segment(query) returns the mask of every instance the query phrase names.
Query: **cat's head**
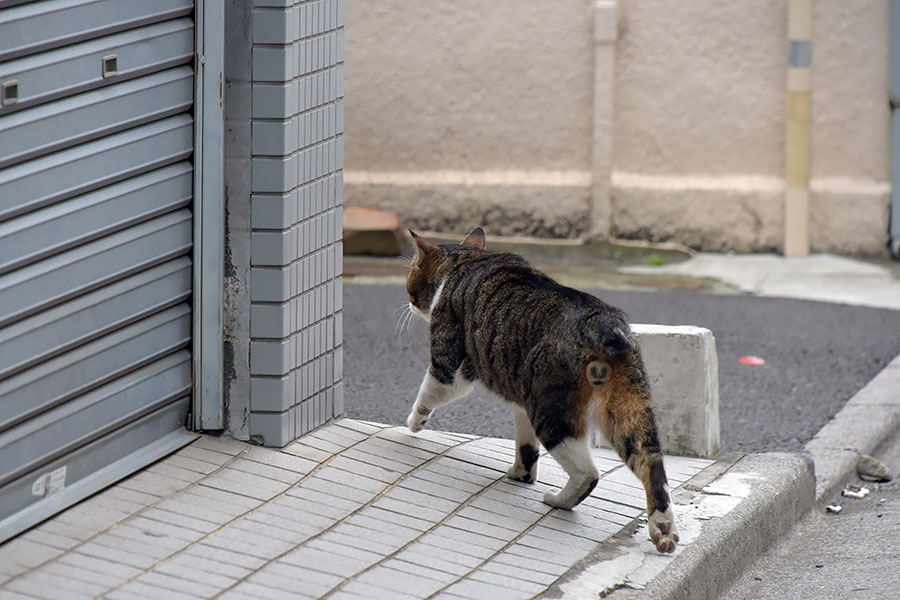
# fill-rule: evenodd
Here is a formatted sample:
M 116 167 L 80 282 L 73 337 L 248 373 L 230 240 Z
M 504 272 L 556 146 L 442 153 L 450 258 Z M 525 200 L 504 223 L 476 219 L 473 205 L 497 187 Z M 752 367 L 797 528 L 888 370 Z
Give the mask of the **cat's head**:
M 413 312 L 426 320 L 430 320 L 430 313 L 436 299 L 439 295 L 444 271 L 441 267 L 448 257 L 461 253 L 480 252 L 485 249 L 485 236 L 483 230 L 479 227 L 468 234 L 460 244 L 436 245 L 430 243 L 410 230 L 411 235 L 416 245 L 416 253 L 411 262 L 411 266 L 407 281 L 407 289 L 410 307 Z

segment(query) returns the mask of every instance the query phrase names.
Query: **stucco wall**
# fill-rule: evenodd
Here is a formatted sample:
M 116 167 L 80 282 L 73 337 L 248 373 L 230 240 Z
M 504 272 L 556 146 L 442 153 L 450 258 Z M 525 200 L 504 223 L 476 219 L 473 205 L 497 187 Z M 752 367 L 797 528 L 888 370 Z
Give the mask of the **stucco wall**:
M 784 234 L 785 107 L 788 3 L 783 0 L 720 2 L 712 0 L 568 0 L 550 3 L 516 1 L 433 3 L 348 0 L 346 202 L 397 210 L 411 226 L 459 232 L 479 223 L 494 233 L 565 237 L 607 232 L 615 237 L 676 241 L 707 250 L 780 251 Z M 810 235 L 813 249 L 866 254 L 886 253 L 889 186 L 889 1 L 814 1 L 812 77 L 813 111 Z
M 588 1 L 568 0 L 524 4 L 518 0 L 464 0 L 436 3 L 395 0 L 347 2 L 346 109 L 346 203 L 387 208 L 400 211 L 412 226 L 457 230 L 481 223 L 498 233 L 526 232 L 537 235 L 573 236 L 583 231 L 588 210 L 592 143 L 592 25 Z

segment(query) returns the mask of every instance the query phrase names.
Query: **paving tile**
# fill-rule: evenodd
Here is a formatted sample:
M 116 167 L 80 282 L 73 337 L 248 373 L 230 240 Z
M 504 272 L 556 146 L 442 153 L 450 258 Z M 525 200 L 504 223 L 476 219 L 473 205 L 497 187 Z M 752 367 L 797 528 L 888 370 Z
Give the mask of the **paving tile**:
M 18 536 L 15 540 L 25 540 L 46 546 L 63 550 L 67 550 L 79 544 L 81 540 L 73 539 L 69 537 L 46 531 L 39 527 L 30 530 L 25 533 Z
M 392 560 L 398 560 L 407 563 L 422 566 L 440 571 L 447 576 L 452 576 L 456 578 L 462 577 L 469 573 L 481 560 L 464 555 L 461 555 L 475 562 L 475 565 L 469 566 L 447 560 L 443 557 L 437 560 L 427 554 L 419 551 L 429 552 L 429 549 L 440 550 L 430 546 L 414 544 L 408 548 L 401 550 Z
M 398 428 L 386 429 L 378 433 L 377 437 L 397 442 L 415 448 L 436 453 L 441 453 L 454 445 L 446 442 L 439 443 L 434 441 L 419 437 L 415 437 L 412 433 L 402 431 Z
M 185 572 L 189 573 L 194 570 L 198 572 L 197 576 L 201 579 L 206 576 L 222 577 L 236 581 L 245 577 L 252 573 L 253 569 L 204 557 L 199 554 L 205 553 L 202 549 L 195 552 L 201 546 L 195 546 L 154 567 L 155 571 L 181 576 Z
M 37 528 L 45 532 L 83 541 L 87 540 L 104 529 L 96 526 L 90 527 L 86 526 L 76 525 L 62 521 L 57 518 L 46 521 Z
M 218 523 L 204 519 L 167 510 L 155 507 L 146 510 L 139 514 L 141 518 L 161 522 L 182 529 L 203 533 L 209 533 L 231 519 L 232 518 L 224 515 L 224 520 Z M 204 514 L 201 507 L 198 507 L 198 514 Z M 219 512 L 218 516 L 223 516 Z M 217 516 L 215 512 L 213 516 Z
M 371 437 L 356 446 L 356 449 L 374 454 L 384 451 L 390 452 L 389 456 L 399 461 L 401 456 L 423 461 L 427 461 L 433 459 L 437 454 L 433 452 L 410 446 L 391 440 L 379 437 Z
M 106 586 L 68 578 L 47 572 L 42 569 L 13 580 L 6 585 L 6 589 L 25 594 L 53 600 L 67 598 L 91 598 L 106 591 Z
M 590 496 L 632 507 L 641 508 L 646 507 L 646 497 L 643 491 L 639 491 L 620 484 L 611 483 L 607 483 L 602 480 L 600 480 Z
M 561 518 L 552 514 L 541 521 L 541 526 L 590 540 L 595 544 L 604 541 L 622 529 L 620 527 L 611 523 L 602 521 L 588 517 L 583 517 L 577 521 L 572 519 Z
M 181 593 L 165 588 L 159 587 L 138 581 L 133 581 L 115 591 L 124 595 L 129 594 L 151 600 L 195 600 L 196 596 Z M 109 594 L 105 597 L 113 598 L 113 594 Z
M 239 553 L 244 553 L 261 559 L 270 560 L 293 548 L 294 544 L 280 540 L 273 539 L 262 535 L 257 535 L 251 532 L 236 529 L 232 527 L 227 527 L 205 538 L 201 544 Z
M 401 545 L 409 542 L 417 537 L 421 534 L 421 530 L 411 528 L 395 524 L 360 514 L 357 514 L 350 517 L 343 523 L 335 528 L 341 532 L 346 525 L 350 525 L 363 528 L 382 534 L 379 539 L 390 540 L 394 540 Z
M 415 505 L 440 511 L 444 513 L 449 513 L 455 510 L 459 506 L 458 502 L 436 497 L 414 490 L 402 487 L 396 486 L 387 491 L 382 498 L 389 498 L 401 502 Z
M 541 510 L 535 510 L 537 507 L 530 504 L 525 508 L 513 505 L 509 502 L 505 502 L 495 499 L 495 496 L 489 496 L 490 490 L 473 498 L 468 502 L 468 506 L 474 507 L 487 512 L 506 516 L 524 522 L 534 521 L 550 511 L 551 507 L 541 504 Z
M 470 532 L 441 525 L 424 536 L 418 541 L 440 547 L 449 547 L 467 554 L 485 559 L 492 555 L 506 544 L 503 540 L 475 534 Z
M 247 575 L 250 571 L 195 557 L 191 557 L 191 562 L 184 558 L 177 562 L 170 560 L 156 566 L 152 572 L 166 575 L 181 579 L 206 585 L 221 591 L 233 585 L 241 578 Z M 211 572 L 210 568 L 218 570 Z
M 341 519 L 361 507 L 365 502 L 350 501 L 306 486 L 300 486 L 288 490 L 285 495 L 275 499 L 272 503 L 286 506 L 300 510 L 307 511 L 313 514 L 336 519 Z
M 609 524 L 615 525 L 619 529 L 632 522 L 636 516 L 643 512 L 637 509 L 631 509 L 635 511 L 635 516 L 627 516 L 605 510 L 591 505 L 587 503 L 583 503 L 574 510 L 566 512 L 560 511 L 556 512 L 556 517 L 562 519 L 580 522 L 584 519 L 593 519 L 603 522 L 597 525 L 604 528 Z
M 539 538 L 530 538 L 526 544 L 520 543 L 522 537 L 492 560 L 512 561 L 516 557 L 521 557 L 547 565 L 545 571 L 554 565 L 567 570 L 584 555 L 578 550 L 565 549 L 561 552 L 557 552 L 558 548 L 556 544 L 547 543 Z
M 512 565 L 492 560 L 480 567 L 479 571 L 516 578 L 520 580 L 548 586 L 557 580 L 563 571 L 556 574 L 552 574 L 534 570 L 524 565 Z
M 287 591 L 260 585 L 249 581 L 243 581 L 219 598 L 233 600 L 249 599 L 256 600 L 285 600 L 314 598 L 313 596 L 302 594 L 299 590 Z
M 333 425 L 339 427 L 346 428 L 371 435 L 380 431 L 386 427 L 386 425 L 365 421 L 353 419 L 345 419 L 334 420 Z
M 323 527 L 314 526 L 292 518 L 286 518 L 282 515 L 268 511 L 264 512 L 262 508 L 245 515 L 241 520 L 261 526 L 272 527 L 285 530 L 285 535 L 298 536 L 304 536 L 304 539 L 320 533 L 336 521 L 328 519 L 322 518 L 324 522 L 329 523 Z
M 321 536 L 310 541 L 304 547 L 311 548 L 339 555 L 347 559 L 362 562 L 368 565 L 374 564 L 383 558 L 383 554 L 367 550 L 353 545 L 349 545 L 342 542 L 342 538 L 337 541 Z
M 420 596 L 405 594 L 395 590 L 391 590 L 355 581 L 351 581 L 344 585 L 341 591 L 349 592 L 370 600 L 420 600 Z
M 316 541 L 323 541 L 342 546 L 356 548 L 384 556 L 391 554 L 397 550 L 399 546 L 395 544 L 387 544 L 377 540 L 373 540 L 356 534 L 355 530 L 360 529 L 359 527 L 349 531 L 345 530 L 340 531 L 334 530 L 329 531 L 316 538 Z
M 269 500 L 288 489 L 290 484 L 280 482 L 227 467 L 220 470 L 203 480 L 199 487 L 209 487 L 223 490 L 261 500 Z
M 102 596 L 104 600 L 147 600 L 147 597 L 138 594 L 132 591 L 124 591 L 121 589 L 116 589 Z
M 296 531 L 296 528 L 288 528 L 261 522 L 257 520 L 250 519 L 244 517 L 228 525 L 227 528 L 245 531 L 295 545 L 302 543 L 318 532 L 317 530 L 309 528 L 304 531 Z
M 374 506 L 369 506 L 362 509 L 357 515 L 360 517 L 368 517 L 392 524 L 402 526 L 419 531 L 424 531 L 431 528 L 435 523 L 409 515 L 382 509 Z
M 401 501 L 387 496 L 384 496 L 374 501 L 371 506 L 398 514 L 404 515 L 431 523 L 437 523 L 448 515 L 453 510 L 441 511 Z
M 387 483 L 394 483 L 404 472 L 397 471 L 373 465 L 339 455 L 334 458 L 329 462 L 329 466 L 334 467 L 373 479 Z
M 300 566 L 276 562 L 268 565 L 250 577 L 248 581 L 269 587 L 289 591 L 295 591 L 315 597 L 322 596 L 344 581 L 343 577 L 331 574 L 324 573 Z
M 325 440 L 342 446 L 346 448 L 363 440 L 369 437 L 369 434 L 346 429 L 346 428 L 337 427 L 329 424 L 317 429 L 304 437 L 304 439 L 313 438 Z
M 455 478 L 468 480 L 483 485 L 487 485 L 486 479 L 492 482 L 505 477 L 505 473 L 508 468 L 504 469 L 502 474 L 497 473 L 497 471 L 483 466 L 448 456 L 443 456 L 438 458 L 427 467 L 431 469 L 438 467 L 445 467 L 449 470 L 444 473 Z
M 104 590 L 113 588 L 127 581 L 131 576 L 122 577 L 114 575 L 108 572 L 98 572 L 77 567 L 57 560 L 47 564 L 34 573 L 48 573 L 63 578 L 81 582 L 85 582 L 96 585 L 102 586 Z M 135 574 L 139 571 L 135 570 Z
M 387 487 L 387 483 L 329 465 L 318 470 L 313 477 L 327 480 L 340 485 L 357 488 L 375 494 L 379 493 Z
M 32 568 L 42 563 L 57 557 L 63 553 L 63 550 L 24 539 L 15 539 L 10 542 L 0 546 L 0 564 L 7 563 Z
M 521 533 L 524 528 L 516 530 L 512 530 L 502 527 L 495 526 L 484 522 L 463 517 L 458 515 L 455 515 L 444 522 L 445 526 L 451 527 L 476 534 L 481 536 L 485 536 L 509 542 Z
M 260 568 L 267 560 L 238 551 L 234 551 L 209 545 L 203 541 L 187 550 L 184 554 L 188 556 L 197 557 L 243 568 L 253 570 Z
M 471 569 L 476 567 L 493 554 L 493 549 L 476 546 L 460 540 L 428 534 L 396 555 L 401 558 L 405 553 L 410 552 L 428 557 L 429 563 L 437 566 L 444 563 L 454 563 Z
M 193 460 L 208 463 L 217 467 L 225 464 L 233 458 L 233 454 L 220 452 L 198 447 L 194 445 L 189 445 L 177 452 L 173 457 L 182 457 Z
M 481 570 L 473 572 L 467 580 L 483 582 L 495 586 L 506 589 L 524 593 L 526 598 L 530 598 L 545 591 L 548 585 L 527 580 L 523 580 L 509 575 Z
M 615 514 L 632 519 L 644 513 L 645 507 L 630 506 L 617 503 L 601 498 L 590 496 L 574 510 L 578 510 L 581 506 L 585 506 L 604 511 L 608 513 Z
M 447 588 L 447 593 L 458 595 L 464 598 L 479 599 L 489 598 L 492 600 L 523 600 L 532 598 L 535 594 L 512 588 L 499 586 L 484 582 L 470 579 L 465 579 Z
M 439 582 L 444 586 L 448 585 L 458 580 L 459 576 L 449 572 L 440 569 L 438 565 L 407 560 L 396 557 L 384 562 L 382 566 L 385 568 L 394 570 L 400 574 L 396 577 L 402 581 L 403 575 L 407 573 Z
M 186 539 L 174 537 L 161 531 L 165 524 L 160 523 L 152 529 L 142 525 L 146 524 L 132 525 L 130 520 L 111 529 L 93 540 L 94 541 L 138 553 L 146 552 L 148 556 L 162 556 L 184 548 L 203 535 L 197 532 L 190 532 L 194 539 Z M 149 519 L 146 523 L 153 524 Z
M 458 503 L 464 502 L 470 498 L 472 494 L 468 492 L 452 487 L 432 482 L 412 475 L 397 483 L 398 486 L 416 491 L 440 498 Z
M 420 532 L 410 529 L 397 527 L 392 531 L 388 531 L 389 528 L 375 529 L 368 524 L 364 526 L 356 523 L 344 522 L 339 524 L 327 533 L 322 535 L 338 534 L 356 538 L 361 547 L 366 548 L 361 544 L 364 540 L 376 543 L 385 549 L 390 548 L 388 553 L 393 552 L 418 537 Z M 372 524 L 377 521 L 371 520 Z
M 310 509 L 320 506 L 311 501 L 303 498 L 288 496 L 283 496 L 260 508 L 253 514 L 268 514 L 322 530 L 327 528 L 349 513 L 338 508 L 336 514 L 320 515 Z
M 557 578 L 569 570 L 570 565 L 561 565 L 521 555 L 514 554 L 504 551 L 491 559 L 488 564 L 493 568 L 502 565 L 506 565 L 527 570 L 531 572 L 543 574 Z M 533 550 L 528 547 L 528 551 Z
M 189 485 L 188 483 L 168 476 L 146 471 L 141 471 L 134 475 L 120 482 L 117 487 L 133 490 L 161 498 L 183 489 Z
M 7 590 L 3 590 L 2 600 L 32 600 L 35 598 L 32 596 L 28 596 Z
M 332 453 L 321 450 L 296 442 L 283 448 L 282 451 L 283 452 L 314 462 L 318 464 L 327 460 L 332 457 Z
M 111 577 L 123 581 L 127 581 L 140 573 L 142 569 L 120 563 L 114 562 L 86 554 L 81 553 L 81 548 L 76 552 L 69 552 L 53 562 L 69 566 L 86 573 L 88 572 Z
M 494 458 L 480 454 L 474 449 L 471 450 L 463 446 L 458 446 L 448 451 L 447 456 L 458 460 L 462 462 L 467 462 L 482 467 L 488 468 L 504 474 L 508 470 L 511 465 L 508 461 Z
M 314 569 L 321 572 L 338 576 L 344 578 L 348 578 L 362 571 L 383 558 L 381 555 L 370 553 L 371 559 L 355 558 L 305 545 L 289 552 L 279 559 L 278 562 Z
M 537 537 L 571 548 L 579 548 L 585 552 L 589 552 L 596 548 L 597 542 L 583 537 L 555 529 L 550 528 L 541 523 L 534 527 L 529 531 L 528 535 Z
M 204 474 L 208 474 L 216 470 L 219 465 L 206 461 L 196 459 L 185 455 L 175 454 L 163 460 L 162 464 L 172 465 L 184 469 Z M 201 449 L 196 449 L 201 452 L 209 452 Z M 224 455 L 230 457 L 229 455 Z
M 306 479 L 297 486 L 289 491 L 289 495 L 299 495 L 300 490 L 307 489 L 319 492 L 327 497 L 326 502 L 345 508 L 355 504 L 355 509 L 371 500 L 378 493 L 361 489 L 354 486 L 336 483 L 320 477 L 316 474 Z
M 312 435 L 305 435 L 296 443 L 302 446 L 315 449 L 332 455 L 338 454 L 344 450 L 349 445 L 339 444 L 326 440 L 317 438 Z
M 78 548 L 78 552 L 106 562 L 116 563 L 143 570 L 149 568 L 156 563 L 158 559 L 142 553 L 138 554 L 118 548 L 91 541 L 84 544 Z
M 454 488 L 471 495 L 480 491 L 486 486 L 451 477 L 431 469 L 424 468 L 418 469 L 414 472 L 415 477 L 429 481 L 437 484 Z M 488 480 L 486 485 L 489 485 L 494 481 Z
M 146 535 L 159 539 L 169 538 L 190 543 L 196 541 L 204 536 L 207 532 L 203 532 L 178 526 L 158 520 L 149 519 L 143 516 L 139 516 L 131 518 L 124 523 L 128 526 L 139 530 Z M 118 529 L 111 531 L 111 533 L 115 533 Z
M 380 460 L 385 459 L 411 467 L 418 467 L 434 458 L 434 454 L 378 438 L 370 438 L 345 451 L 345 456 L 353 456 L 349 453 L 371 457 L 367 460 Z
M 133 490 L 126 489 L 117 485 L 109 488 L 99 494 L 92 497 L 91 500 L 102 501 L 109 498 L 129 502 L 136 506 L 143 508 L 149 506 L 159 500 L 155 495 Z M 125 511 L 125 507 L 117 508 L 116 504 L 103 504 L 109 506 Z M 134 510 L 130 508 L 126 510 Z
M 257 447 L 253 447 L 241 455 L 243 459 L 253 461 L 291 471 L 305 475 L 312 471 L 319 463 L 306 459 L 279 451 L 266 448 Z
M 194 489 L 198 491 L 205 489 L 218 492 L 219 490 L 197 486 L 189 492 L 182 492 L 162 501 L 152 509 L 148 509 L 148 512 L 157 510 L 180 515 L 186 519 L 194 519 L 222 525 L 247 512 L 244 508 L 228 502 L 220 502 L 201 494 L 193 494 Z M 202 524 L 198 524 L 195 528 L 199 530 Z
M 424 462 L 415 458 L 411 464 L 410 459 L 399 460 L 399 461 L 387 456 L 387 451 L 382 455 L 378 455 L 359 450 L 354 447 L 343 452 L 340 456 L 378 467 L 400 473 L 407 473 Z
M 540 550 L 545 553 L 552 553 L 556 558 L 553 562 L 563 561 L 566 564 L 570 565 L 580 559 L 590 551 L 576 546 L 568 546 L 546 538 L 538 536 L 531 532 L 529 532 L 516 540 L 515 548 L 509 548 L 509 552 L 520 553 L 518 546 L 528 546 Z M 531 558 L 536 558 L 532 554 Z
M 302 479 L 303 475 L 294 471 L 283 469 L 279 467 L 241 458 L 237 458 L 228 465 L 227 469 L 233 469 L 280 482 L 280 483 L 293 484 Z
M 226 437 L 216 437 L 208 435 L 203 435 L 190 445 L 192 447 L 199 448 L 227 454 L 234 456 L 251 447 L 249 444 L 231 439 Z
M 209 598 L 233 584 L 229 581 L 223 586 L 216 586 L 205 583 L 199 582 L 196 577 L 191 577 L 187 579 L 159 572 L 151 572 L 142 575 L 134 581 L 155 587 L 182 593 L 203 598 Z
M 456 514 L 457 516 L 482 522 L 491 525 L 518 532 L 523 531 L 539 520 L 543 516 L 538 513 L 523 510 L 518 514 L 510 512 L 508 515 L 499 514 L 495 512 L 485 510 L 471 505 L 467 505 L 460 509 Z
M 426 598 L 446 586 L 446 583 L 430 578 L 423 577 L 409 572 L 403 572 L 383 566 L 378 566 L 357 577 L 354 581 L 356 583 L 408 594 L 418 598 Z
M 163 462 L 159 462 L 152 465 L 144 471 L 154 473 L 187 483 L 193 483 L 204 477 L 204 473 L 186 469 L 170 463 Z

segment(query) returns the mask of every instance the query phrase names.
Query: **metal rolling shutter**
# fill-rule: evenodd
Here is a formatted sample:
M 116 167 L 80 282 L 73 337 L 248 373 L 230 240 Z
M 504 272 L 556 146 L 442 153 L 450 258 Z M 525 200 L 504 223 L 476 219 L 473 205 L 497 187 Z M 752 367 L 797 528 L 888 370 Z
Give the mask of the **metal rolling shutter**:
M 0 389 L 0 542 L 189 441 L 184 425 L 192 397 L 191 331 L 193 146 L 194 44 L 193 1 L 49 0 L 26 3 L 16 0 L 0 0 Z

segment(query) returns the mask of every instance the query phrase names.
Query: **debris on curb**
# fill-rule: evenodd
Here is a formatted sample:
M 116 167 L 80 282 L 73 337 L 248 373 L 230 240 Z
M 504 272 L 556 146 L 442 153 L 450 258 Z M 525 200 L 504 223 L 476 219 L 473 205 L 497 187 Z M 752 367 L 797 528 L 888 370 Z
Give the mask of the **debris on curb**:
M 851 498 L 860 499 L 865 498 L 870 492 L 869 488 L 862 486 L 847 486 L 841 492 L 843 496 Z
M 761 357 L 749 355 L 750 356 L 744 356 L 739 359 L 739 363 L 747 365 L 756 366 L 762 366 L 766 364 L 765 359 Z
M 891 481 L 893 476 L 885 464 L 869 455 L 861 455 L 857 464 L 857 473 L 860 478 L 866 481 L 881 482 Z
M 836 514 L 840 512 L 842 510 L 842 506 L 838 505 L 829 505 L 825 507 L 825 509 L 827 513 L 832 513 Z

